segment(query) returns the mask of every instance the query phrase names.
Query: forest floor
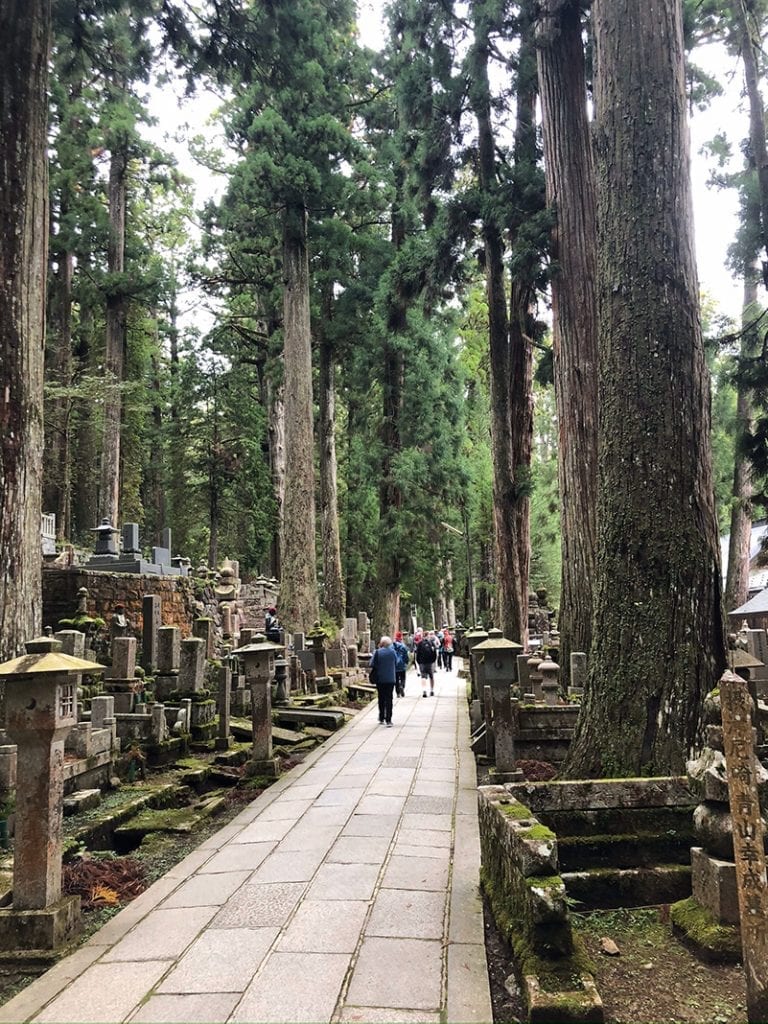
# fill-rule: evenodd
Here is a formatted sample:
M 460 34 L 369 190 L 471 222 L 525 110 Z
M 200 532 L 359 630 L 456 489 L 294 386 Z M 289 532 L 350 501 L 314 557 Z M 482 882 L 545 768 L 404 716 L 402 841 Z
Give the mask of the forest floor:
M 595 967 L 596 983 L 604 1004 L 606 1024 L 742 1024 L 746 1021 L 746 997 L 744 973 L 742 966 L 703 963 L 672 935 L 668 920 L 668 907 L 631 910 L 612 910 L 572 915 L 574 927 L 583 938 Z M 526 1013 L 509 946 L 497 930 L 486 902 L 486 944 L 495 1024 L 517 1024 L 526 1020 Z M 600 952 L 600 939 L 610 937 L 619 948 L 619 955 L 610 957 Z

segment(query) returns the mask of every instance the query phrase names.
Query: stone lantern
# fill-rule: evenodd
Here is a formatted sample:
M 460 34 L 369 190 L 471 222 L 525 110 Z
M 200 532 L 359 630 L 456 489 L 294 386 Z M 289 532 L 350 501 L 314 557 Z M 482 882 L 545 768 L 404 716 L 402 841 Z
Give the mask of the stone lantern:
M 84 673 L 101 673 L 103 666 L 61 653 L 62 643 L 48 636 L 26 643 L 26 655 L 0 665 L 0 677 L 5 683 L 6 705 L 6 730 L 11 741 L 17 745 L 17 785 L 13 877 L 13 897 L 11 909 L 0 909 L 0 950 L 54 950 L 66 944 L 75 934 L 79 920 L 79 898 L 61 896 L 61 876 L 64 748 L 66 738 L 76 723 L 76 694 L 79 678 Z
M 100 562 L 118 561 L 119 557 L 118 545 L 116 540 L 119 530 L 111 524 L 109 518 L 105 517 L 98 526 L 91 530 L 96 536 L 93 556 L 88 562 L 93 563 Z
M 465 643 L 466 643 L 469 665 L 471 685 L 472 699 L 476 699 L 480 696 L 477 683 L 476 666 L 473 656 L 473 649 L 480 643 L 488 639 L 488 633 L 481 627 L 476 627 L 465 634 Z
M 541 677 L 541 688 L 545 704 L 549 706 L 554 706 L 558 704 L 559 690 L 558 676 L 559 672 L 559 665 L 548 656 L 538 665 L 538 672 Z
M 277 763 L 272 754 L 271 687 L 277 653 L 285 650 L 283 646 L 267 641 L 262 634 L 257 634 L 254 641 L 232 652 L 243 661 L 246 685 L 250 688 L 253 744 L 251 761 L 247 769 L 250 775 L 277 775 Z
M 325 646 L 327 637 L 319 622 L 315 622 L 312 629 L 306 635 L 306 641 L 307 649 L 311 651 L 314 657 L 315 682 L 319 693 L 328 692 L 332 689 L 332 681 L 328 675 Z
M 482 674 L 485 685 L 490 687 L 493 712 L 493 725 L 496 766 L 495 779 L 504 782 L 516 781 L 522 778 L 522 772 L 514 770 L 515 756 L 514 752 L 515 714 L 518 702 L 511 697 L 511 687 L 516 678 L 517 655 L 522 649 L 521 645 L 498 636 L 474 644 L 473 655 L 479 666 L 482 661 Z

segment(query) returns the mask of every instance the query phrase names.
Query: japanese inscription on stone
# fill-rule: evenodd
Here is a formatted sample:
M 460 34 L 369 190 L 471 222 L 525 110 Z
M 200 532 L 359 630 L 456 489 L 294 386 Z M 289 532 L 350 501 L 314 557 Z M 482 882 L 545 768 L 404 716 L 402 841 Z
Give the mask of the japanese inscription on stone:
M 768 891 L 762 820 L 756 780 L 756 767 L 752 726 L 752 701 L 745 682 L 737 675 L 727 671 L 720 680 L 720 694 L 725 754 L 726 758 L 740 916 L 744 966 L 746 975 L 748 1020 L 752 1022 L 768 1020 Z

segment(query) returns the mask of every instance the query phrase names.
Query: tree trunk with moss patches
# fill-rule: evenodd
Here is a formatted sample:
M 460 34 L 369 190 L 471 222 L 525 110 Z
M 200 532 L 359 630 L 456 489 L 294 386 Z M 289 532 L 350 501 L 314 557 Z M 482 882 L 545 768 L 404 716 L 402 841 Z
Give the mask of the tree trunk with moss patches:
M 330 288 L 324 299 L 323 323 L 319 345 L 319 437 L 320 499 L 323 559 L 323 602 L 325 610 L 336 623 L 341 625 L 344 617 L 344 591 L 340 550 L 335 423 L 336 396 L 333 346 L 327 336 L 326 327 L 330 322 L 332 311 L 332 292 Z
M 42 419 L 48 222 L 47 137 L 47 89 L 50 19 L 49 0 L 5 0 L 0 9 L 0 255 L 0 495 L 0 662 L 23 653 L 23 645 L 41 629 L 41 496 L 43 423 Z
M 103 421 L 99 507 L 99 517 L 109 519 L 113 526 L 119 526 L 120 502 L 120 482 L 122 393 L 125 359 L 127 310 L 123 284 L 115 280 L 106 299 L 106 336 L 105 369 L 106 386 Z M 125 267 L 125 242 L 128 160 L 124 149 L 118 148 L 111 155 L 108 190 L 109 196 L 109 235 L 107 261 L 109 275 L 122 275 Z
M 552 259 L 557 269 L 552 279 L 554 377 L 559 429 L 559 477 L 562 549 L 562 585 L 559 614 L 561 683 L 567 686 L 571 651 L 590 651 L 591 639 L 597 491 L 597 329 L 595 288 L 596 242 L 594 167 L 590 141 L 580 3 L 576 0 L 544 0 L 537 32 L 537 48 L 548 203 L 556 217 L 552 240 Z
M 266 391 L 269 422 L 268 430 L 269 444 L 269 462 L 276 508 L 275 526 L 270 549 L 270 570 L 273 577 L 280 579 L 282 562 L 281 555 L 282 530 L 286 475 L 285 456 L 285 422 L 284 387 L 282 383 L 277 385 L 268 380 Z
M 750 26 L 750 15 L 746 0 L 733 0 L 732 9 L 741 37 L 741 55 L 744 63 L 746 90 L 749 103 L 750 117 L 750 136 L 751 154 L 757 174 L 762 247 L 764 255 L 768 256 L 768 148 L 766 144 L 765 113 L 760 86 L 760 74 L 758 64 L 758 56 L 762 51 L 762 40 L 759 25 Z M 763 266 L 764 282 L 768 288 L 768 263 L 764 259 Z
M 285 210 L 283 224 L 283 281 L 285 396 L 285 459 L 290 471 L 286 475 L 283 516 L 282 569 L 279 605 L 282 622 L 291 631 L 309 631 L 318 616 L 315 545 L 315 504 L 312 370 L 306 209 L 301 205 L 289 205 Z
M 736 428 L 737 440 L 734 462 L 733 496 L 725 598 L 725 610 L 732 611 L 748 601 L 752 518 L 752 495 L 753 471 L 751 463 L 738 444 L 739 437 L 752 430 L 753 408 L 751 392 L 744 383 L 739 382 L 737 390 Z M 754 266 L 745 269 L 741 348 L 740 359 L 754 358 L 759 349 L 758 331 L 752 325 L 759 312 L 757 305 L 757 285 Z
M 702 343 L 693 245 L 681 8 L 675 0 L 597 0 L 593 8 L 596 46 L 596 167 L 598 235 L 599 453 L 595 618 L 588 684 L 574 738 L 564 770 L 569 778 L 679 773 L 700 741 L 701 703 L 725 666 L 719 549 L 711 466 L 709 384 Z

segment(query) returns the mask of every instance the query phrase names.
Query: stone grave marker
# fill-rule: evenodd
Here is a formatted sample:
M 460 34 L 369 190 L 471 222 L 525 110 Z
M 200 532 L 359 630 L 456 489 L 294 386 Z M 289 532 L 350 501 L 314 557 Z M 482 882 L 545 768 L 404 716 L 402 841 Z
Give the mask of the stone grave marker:
M 214 636 L 213 619 L 202 617 L 195 619 L 193 626 L 193 635 L 203 640 L 205 644 L 205 659 L 212 659 L 214 656 Z
M 191 637 L 181 641 L 180 668 L 179 667 L 178 685 L 179 691 L 183 693 L 198 692 L 204 688 L 204 669 L 205 641 L 196 637 Z
M 154 675 L 157 669 L 158 633 L 162 620 L 162 609 L 161 598 L 156 595 L 147 595 L 143 597 L 142 608 L 142 648 L 141 665 L 149 675 Z

